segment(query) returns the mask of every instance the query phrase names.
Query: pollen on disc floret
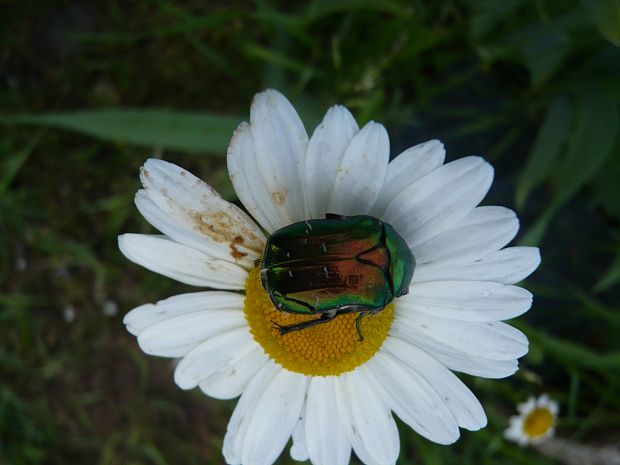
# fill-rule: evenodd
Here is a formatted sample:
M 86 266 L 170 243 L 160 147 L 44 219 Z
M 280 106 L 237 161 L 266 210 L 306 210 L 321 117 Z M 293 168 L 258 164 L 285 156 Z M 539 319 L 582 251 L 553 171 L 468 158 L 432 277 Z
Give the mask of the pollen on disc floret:
M 302 315 L 290 313 L 279 310 L 275 307 L 261 283 L 259 267 L 255 267 L 250 273 L 246 283 L 246 296 L 244 306 L 244 313 L 254 339 L 261 345 L 268 356 L 290 371 L 313 376 L 325 376 L 338 375 L 352 370 L 370 359 L 378 350 L 388 334 L 393 318 L 393 303 L 374 315 L 364 317 L 361 322 L 361 330 L 364 340 L 360 342 L 355 323 L 358 313 L 341 315 L 326 323 L 284 335 L 280 335 L 275 323 L 284 326 L 317 318 L 317 315 Z
M 523 432 L 529 437 L 534 438 L 539 437 L 544 435 L 553 427 L 555 420 L 553 413 L 548 408 L 542 407 L 537 407 L 525 417 L 523 425 Z

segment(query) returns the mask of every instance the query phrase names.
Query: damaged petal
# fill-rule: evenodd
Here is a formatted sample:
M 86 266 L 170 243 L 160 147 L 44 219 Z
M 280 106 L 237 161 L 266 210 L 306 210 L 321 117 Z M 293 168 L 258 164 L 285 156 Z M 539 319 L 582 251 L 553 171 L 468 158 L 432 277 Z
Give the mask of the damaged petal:
M 189 172 L 171 163 L 152 159 L 147 161 L 141 172 L 141 177 L 144 188 L 143 194 L 138 193 L 136 203 L 143 214 L 161 232 L 180 242 L 189 241 L 193 247 L 204 242 L 204 246 L 221 257 L 243 265 L 252 266 L 253 260 L 262 255 L 265 239 L 261 230 L 243 210 L 222 198 L 213 188 Z M 144 197 L 155 205 L 150 207 Z M 158 209 L 162 214 L 157 213 Z
M 248 255 L 248 254 L 239 250 L 238 247 L 244 243 L 244 238 L 241 236 L 236 236 L 231 242 L 230 244 L 231 254 L 235 259 L 239 260 Z
M 248 217 L 246 222 L 242 216 L 246 215 L 233 204 L 228 204 L 221 210 L 197 212 L 190 212 L 190 216 L 193 217 L 196 227 L 201 234 L 218 243 L 228 244 L 231 250 L 231 255 L 238 260 L 248 255 L 248 251 L 254 255 L 261 255 L 264 245 L 264 237 L 259 235 L 259 231 Z M 229 203 L 222 200 L 221 203 Z

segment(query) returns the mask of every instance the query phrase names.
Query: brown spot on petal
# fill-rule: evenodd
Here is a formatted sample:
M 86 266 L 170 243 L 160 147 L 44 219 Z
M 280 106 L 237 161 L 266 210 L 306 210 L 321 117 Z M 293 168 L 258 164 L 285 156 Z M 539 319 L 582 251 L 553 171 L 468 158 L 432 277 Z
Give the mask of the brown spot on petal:
M 277 205 L 281 206 L 285 203 L 286 197 L 285 193 L 284 193 L 280 191 L 276 191 L 271 193 L 272 198 Z
M 224 212 L 215 212 L 208 214 L 198 212 L 194 212 L 193 215 L 195 221 L 201 233 L 215 241 L 223 243 L 231 241 L 233 236 L 236 232 L 232 223 L 231 225 L 230 217 Z
M 239 236 L 235 236 L 232 241 L 229 245 L 231 250 L 231 254 L 235 259 L 239 260 L 248 255 L 247 253 L 242 252 L 237 249 L 238 245 L 242 245 L 244 241 L 243 237 Z
M 193 212 L 188 212 L 193 218 L 200 233 L 214 241 L 229 245 L 232 257 L 238 261 L 249 254 L 242 249 L 248 249 L 260 251 L 260 239 L 256 234 L 237 222 L 235 218 L 228 212 L 224 211 L 218 211 L 209 213 Z M 230 206 L 233 211 L 235 206 Z

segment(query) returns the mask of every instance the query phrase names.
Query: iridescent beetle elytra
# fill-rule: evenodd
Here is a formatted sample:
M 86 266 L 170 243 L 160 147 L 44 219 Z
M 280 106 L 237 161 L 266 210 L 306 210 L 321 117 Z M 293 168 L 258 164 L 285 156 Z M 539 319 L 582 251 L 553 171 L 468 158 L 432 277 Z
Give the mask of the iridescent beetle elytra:
M 326 323 L 339 315 L 357 312 L 356 327 L 359 338 L 363 340 L 360 328 L 361 319 L 367 315 L 375 314 L 387 306 L 394 298 L 407 294 L 415 266 L 415 260 L 407 244 L 391 225 L 369 215 L 347 216 L 327 214 L 325 219 L 314 219 L 291 224 L 276 231 L 268 238 L 263 258 L 260 263 L 262 284 L 276 308 L 284 312 L 318 316 L 318 318 L 286 326 L 276 325 L 281 335 Z

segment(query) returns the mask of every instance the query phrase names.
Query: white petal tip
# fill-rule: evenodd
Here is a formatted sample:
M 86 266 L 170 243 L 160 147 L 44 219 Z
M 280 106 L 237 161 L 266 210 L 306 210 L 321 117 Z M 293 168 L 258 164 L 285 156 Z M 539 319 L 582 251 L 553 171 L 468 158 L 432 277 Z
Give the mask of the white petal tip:
M 445 147 L 443 142 L 437 139 L 432 139 L 427 141 L 426 141 L 416 145 L 417 150 L 427 154 L 433 152 L 441 152 L 445 153 Z
M 309 456 L 307 451 L 301 447 L 297 446 L 293 444 L 290 449 L 290 456 L 293 460 L 302 462 L 305 461 L 309 460 Z
M 464 428 L 470 431 L 478 431 L 486 427 L 488 423 L 488 421 L 486 416 L 485 414 L 482 418 L 481 417 L 477 423 L 470 424 L 472 425 L 463 426 Z
M 135 313 L 132 311 L 128 312 L 123 319 L 123 323 L 125 326 L 128 332 L 135 336 L 138 336 L 140 332 L 138 328 L 135 324 L 135 316 L 134 318 Z M 145 305 L 149 305 L 151 304 L 147 304 Z
M 279 105 L 283 104 L 290 105 L 289 101 L 283 94 L 278 91 L 274 89 L 267 89 L 263 91 L 256 94 L 253 99 L 251 106 L 253 107 L 257 105 L 267 104 L 270 105 Z
M 186 171 L 182 169 L 182 168 L 175 164 L 161 159 L 155 158 L 148 158 L 144 163 L 140 170 L 140 174 L 142 179 L 147 176 L 149 171 L 156 170 L 162 170 L 169 171 L 173 169 L 175 170 Z
M 126 233 L 118 236 L 117 240 L 119 249 L 120 251 L 126 258 L 135 263 L 137 263 L 135 253 L 135 248 L 140 246 L 139 239 L 142 235 L 134 233 Z
M 118 246 L 121 253 L 127 258 L 131 260 L 127 247 L 127 243 L 129 239 L 130 233 L 125 233 L 127 234 L 122 234 L 118 236 L 117 241 Z
M 156 339 L 154 342 L 154 338 L 146 332 L 142 331 L 141 333 L 137 335 L 137 341 L 140 348 L 145 354 L 159 356 L 161 355 L 157 349 L 158 348 Z
M 174 374 L 174 381 L 180 389 L 185 390 L 189 390 L 194 388 L 198 386 L 198 381 L 194 382 L 194 381 L 184 376 L 182 372 L 179 370 L 179 366 L 181 366 L 182 360 L 178 366 L 177 364 L 177 369 L 175 369 Z
M 447 439 L 447 440 L 440 444 L 449 445 L 456 443 L 460 437 L 460 433 L 453 436 Z
M 541 256 L 540 249 L 537 247 L 523 247 L 530 250 L 529 251 L 529 252 L 531 256 L 531 272 L 535 271 L 537 269 L 541 262 Z

